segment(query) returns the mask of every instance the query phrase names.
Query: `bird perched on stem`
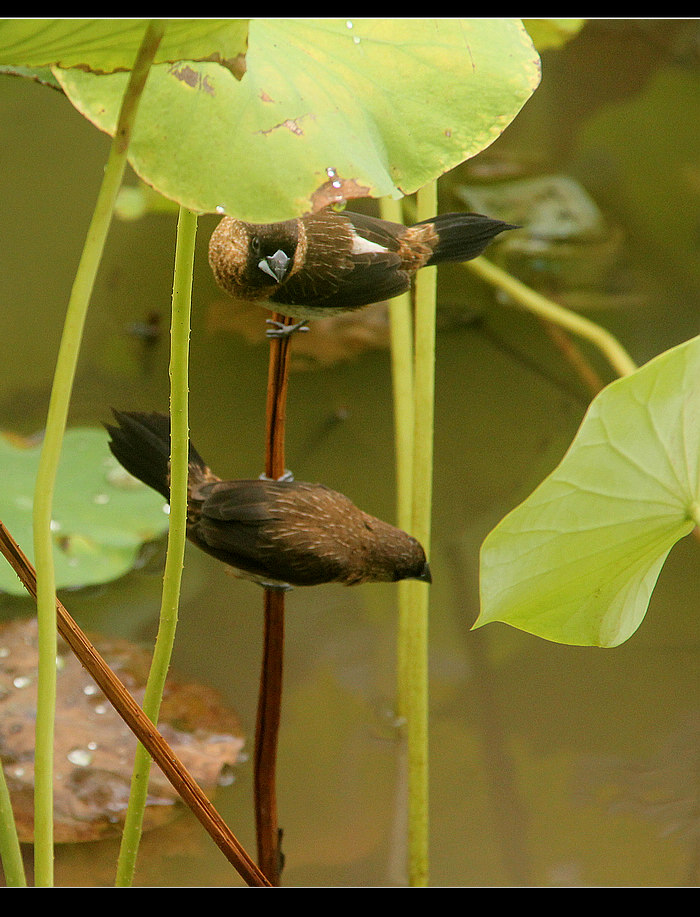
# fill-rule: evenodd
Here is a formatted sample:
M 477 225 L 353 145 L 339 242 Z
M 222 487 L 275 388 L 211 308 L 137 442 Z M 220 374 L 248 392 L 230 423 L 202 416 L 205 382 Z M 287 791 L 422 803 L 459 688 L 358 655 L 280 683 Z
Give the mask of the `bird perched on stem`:
M 395 297 L 409 289 L 413 277 L 421 267 L 447 262 L 462 262 L 477 257 L 501 231 L 517 228 L 511 224 L 474 213 L 447 213 L 413 225 L 407 226 L 352 212 L 326 209 L 295 219 L 269 224 L 251 224 L 225 216 L 210 238 L 209 261 L 217 283 L 235 299 L 247 303 L 254 302 L 271 311 L 301 319 L 300 323 L 267 334 L 288 333 L 312 319 L 354 310 L 366 305 Z
M 191 444 L 189 450 L 187 536 L 199 548 L 234 568 L 237 574 L 273 588 L 317 585 L 330 582 L 352 585 L 368 582 L 391 582 L 410 578 L 432 582 L 423 547 L 409 534 L 361 511 L 345 496 L 319 484 L 261 479 L 226 481 L 214 475 Z M 168 502 L 170 498 L 170 417 L 156 413 L 113 412 L 118 426 L 106 424 L 113 454 L 128 472 L 161 494 Z

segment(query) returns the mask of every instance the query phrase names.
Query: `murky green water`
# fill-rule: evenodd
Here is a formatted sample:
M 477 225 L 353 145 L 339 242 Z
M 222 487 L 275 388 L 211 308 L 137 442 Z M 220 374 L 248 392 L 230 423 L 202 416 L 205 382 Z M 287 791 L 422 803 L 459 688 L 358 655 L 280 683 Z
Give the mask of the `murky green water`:
M 672 550 L 643 625 L 628 643 L 614 650 L 561 647 L 498 625 L 470 632 L 477 610 L 478 549 L 483 537 L 508 509 L 527 495 L 561 457 L 581 419 L 589 393 L 540 326 L 481 296 L 475 322 L 475 291 L 461 304 L 462 275 L 443 271 L 441 301 L 462 310 L 438 332 L 431 661 L 431 880 L 434 885 L 673 885 L 697 883 L 698 622 L 699 542 L 688 539 Z M 697 155 L 700 71 L 687 30 L 642 21 L 609 33 L 603 22 L 561 56 L 545 55 L 543 85 L 512 127 L 481 160 L 515 162 L 528 172 L 566 173 L 581 182 L 623 238 L 614 270 L 586 297 L 596 319 L 616 333 L 639 363 L 700 331 L 698 248 L 700 177 Z M 279 762 L 279 814 L 284 833 L 285 885 L 389 885 L 402 883 L 400 742 L 390 722 L 394 689 L 395 589 L 380 587 L 297 589 L 288 598 L 285 691 Z M 29 434 L 42 426 L 64 312 L 108 144 L 55 92 L 7 78 L 0 82 L 2 242 L 0 364 L 0 426 Z M 110 408 L 168 410 L 168 325 L 175 219 L 155 216 L 114 226 L 88 320 L 70 420 L 98 425 Z M 287 453 L 297 479 L 322 480 L 376 515 L 394 519 L 390 369 L 386 351 L 373 349 L 346 362 L 294 374 L 290 385 Z M 200 219 L 191 352 L 191 424 L 193 440 L 219 474 L 256 476 L 262 468 L 267 346 L 245 341 L 216 321 L 219 294 L 209 274 L 205 250 L 215 218 Z M 181 674 L 219 689 L 238 712 L 253 743 L 263 599 L 259 589 L 226 576 L 219 564 L 188 549 L 174 665 Z M 186 816 L 145 836 L 136 880 L 142 885 L 239 885 L 235 873 L 197 824 Z M 154 638 L 159 602 L 160 572 L 157 558 L 112 586 L 63 597 L 82 627 L 147 643 Z M 118 844 L 102 842 L 57 850 L 57 884 L 111 884 Z M 243 844 L 255 849 L 250 760 L 216 802 Z M 127 332 L 153 313 L 161 314 L 165 336 L 150 348 Z M 0 607 L 3 617 L 32 613 L 28 601 L 5 600 Z M 592 357 L 604 379 L 608 369 Z

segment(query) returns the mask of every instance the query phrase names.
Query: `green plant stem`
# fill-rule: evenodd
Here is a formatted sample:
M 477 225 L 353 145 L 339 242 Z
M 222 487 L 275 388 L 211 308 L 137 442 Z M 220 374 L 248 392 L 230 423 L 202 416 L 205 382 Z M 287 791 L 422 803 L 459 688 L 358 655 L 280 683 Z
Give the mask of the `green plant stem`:
M 6 887 L 26 887 L 27 884 L 19 841 L 13 814 L 12 804 L 3 769 L 0 762 L 0 857 L 2 864 Z
M 405 718 L 407 734 L 408 830 L 408 879 L 411 886 L 426 886 L 428 882 L 428 809 L 428 627 L 429 589 L 422 583 L 411 581 L 408 586 L 410 604 L 403 637 L 406 646 L 401 658 L 402 669 L 399 713 Z M 430 557 L 432 501 L 436 303 L 436 268 L 430 267 L 418 272 L 415 283 L 414 380 L 414 433 L 412 519 L 411 532 L 424 546 L 426 553 Z M 417 220 L 427 219 L 437 213 L 437 189 L 434 181 L 419 191 L 417 197 Z
M 398 524 L 419 539 L 429 554 L 431 529 L 436 304 L 436 273 L 434 268 L 426 268 L 418 273 L 415 282 L 415 323 L 412 316 L 410 295 L 391 300 L 390 319 L 397 478 L 397 506 Z M 406 754 L 408 855 L 407 869 L 409 885 L 426 886 L 428 879 L 428 615 L 429 592 L 424 585 L 412 580 L 398 583 L 397 710 L 399 721 L 405 724 Z M 437 185 L 433 183 L 418 192 L 416 220 L 429 218 L 437 212 Z M 400 205 L 387 199 L 381 202 L 382 217 L 396 222 L 402 222 Z
M 429 556 L 431 537 L 434 410 L 436 321 L 436 267 L 427 267 L 418 272 L 415 279 L 415 428 L 413 534 L 420 540 Z M 437 194 L 435 182 L 420 190 L 417 196 L 417 222 L 428 218 L 437 212 Z M 424 587 L 420 593 L 427 595 L 427 591 Z
M 390 329 L 397 506 L 397 524 L 406 531 L 411 531 L 413 524 L 413 487 L 415 392 L 414 378 L 413 313 L 411 293 L 407 292 L 388 302 Z M 398 785 L 402 788 L 406 785 L 408 772 L 406 725 L 410 705 L 411 655 L 413 650 L 410 639 L 415 604 L 411 581 L 403 580 L 397 584 L 398 627 L 397 648 L 397 719 L 404 729 L 399 762 Z M 397 223 L 406 221 L 402 202 L 384 197 L 380 202 L 381 218 Z M 408 806 L 408 796 L 400 802 L 401 824 L 404 819 L 403 805 Z
M 182 206 L 179 212 L 172 303 L 170 375 L 171 383 L 171 424 L 170 521 L 158 632 L 143 701 L 144 714 L 156 725 L 172 653 L 177 622 L 186 534 L 189 427 L 188 420 L 188 375 L 191 299 L 197 215 Z M 116 885 L 122 887 L 132 884 L 147 797 L 151 758 L 143 743 L 137 745 L 129 799 L 117 869 Z
M 482 256 L 467 262 L 464 266 L 485 281 L 501 290 L 526 310 L 578 336 L 587 340 L 600 350 L 619 376 L 625 376 L 635 371 L 637 366 L 623 347 L 608 331 L 590 320 L 561 306 L 530 288 L 484 257 Z
M 395 449 L 397 500 L 397 520 L 399 527 L 409 531 L 412 524 L 412 515 L 414 411 L 413 346 L 412 334 L 413 324 L 411 296 L 408 292 L 389 301 L 389 310 Z M 385 198 L 380 201 L 381 214 L 384 219 L 398 223 L 402 222 L 402 210 L 400 201 Z
M 153 58 L 164 31 L 164 25 L 157 21 L 148 26 L 126 90 L 99 193 L 69 300 L 57 360 L 35 488 L 33 514 L 35 562 L 38 576 L 37 591 L 38 641 L 39 649 L 35 761 L 35 882 L 37 886 L 53 885 L 53 752 L 56 687 L 56 660 L 57 640 L 55 610 L 55 576 L 51 527 L 53 498 L 68 410 L 86 315 L 112 217 L 113 209 L 126 164 L 126 156 L 138 105 Z

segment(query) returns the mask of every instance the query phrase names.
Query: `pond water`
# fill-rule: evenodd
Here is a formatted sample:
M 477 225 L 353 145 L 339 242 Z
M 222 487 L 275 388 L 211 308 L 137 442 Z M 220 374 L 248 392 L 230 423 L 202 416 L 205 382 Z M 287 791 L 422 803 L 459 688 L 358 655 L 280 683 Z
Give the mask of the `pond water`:
M 555 645 L 499 624 L 471 631 L 478 609 L 478 550 L 488 531 L 559 462 L 579 424 L 592 393 L 543 326 L 497 302 L 456 268 L 440 272 L 441 325 L 437 342 L 434 520 L 430 628 L 431 884 L 437 886 L 687 885 L 697 883 L 697 796 L 700 543 L 691 536 L 672 550 L 641 628 L 624 646 L 606 650 Z M 511 128 L 484 154 L 444 180 L 445 210 L 463 187 L 492 174 L 569 175 L 589 194 L 619 238 L 609 270 L 565 276 L 530 269 L 564 303 L 584 303 L 585 313 L 613 331 L 639 363 L 699 332 L 700 165 L 697 156 L 700 79 L 697 21 L 595 21 L 564 51 L 544 54 L 542 84 Z M 287 599 L 284 702 L 278 765 L 278 799 L 287 886 L 402 885 L 401 741 L 394 725 L 396 590 L 383 586 L 295 589 Z M 0 82 L 2 240 L 0 364 L 0 428 L 31 434 L 43 426 L 64 311 L 109 144 L 56 92 L 7 77 Z M 114 407 L 130 410 L 168 410 L 168 323 L 176 217 L 162 214 L 114 224 L 87 323 L 70 422 L 98 426 Z M 373 346 L 344 360 L 294 370 L 289 391 L 287 462 L 298 480 L 323 481 L 379 517 L 395 519 L 389 352 Z M 215 802 L 239 840 L 253 852 L 252 761 L 262 630 L 262 594 L 258 587 L 233 579 L 213 560 L 188 547 L 174 663 L 179 674 L 217 689 L 242 718 L 249 756 Z M 225 477 L 257 476 L 263 468 L 268 345 L 239 334 L 210 275 L 205 251 L 216 217 L 202 217 L 199 224 L 192 327 L 190 424 L 194 443 L 214 469 Z M 67 608 L 84 628 L 150 645 L 157 627 L 163 554 L 159 547 L 144 566 L 109 586 L 64 594 Z M 136 880 L 139 885 L 238 886 L 240 879 L 194 820 L 187 815 L 144 836 Z M 112 884 L 118 842 L 58 847 L 55 882 L 62 885 Z M 159 316 L 161 338 L 147 345 L 132 329 Z M 29 601 L 3 597 L 1 617 L 32 614 Z M 582 348 L 604 383 L 612 378 L 605 363 Z

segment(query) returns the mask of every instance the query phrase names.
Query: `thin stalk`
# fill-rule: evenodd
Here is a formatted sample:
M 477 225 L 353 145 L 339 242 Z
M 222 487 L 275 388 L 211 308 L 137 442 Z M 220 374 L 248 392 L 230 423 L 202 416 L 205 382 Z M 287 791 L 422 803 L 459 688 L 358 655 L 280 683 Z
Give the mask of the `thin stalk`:
M 88 639 L 60 601 L 56 598 L 56 607 L 58 630 L 70 648 L 132 732 L 142 741 L 166 777 L 229 861 L 250 886 L 266 886 L 270 885 L 240 843 L 235 837 L 192 776 L 165 741 L 129 691 L 118 678 Z M 0 520 L 0 550 L 30 595 L 36 599 L 36 571 Z
M 513 300 L 528 311 L 546 321 L 554 324 L 592 343 L 605 357 L 619 376 L 625 376 L 635 371 L 637 366 L 627 352 L 609 331 L 586 318 L 565 308 L 530 288 L 484 257 L 480 256 L 466 263 L 465 267 L 487 282 L 503 291 Z
M 435 267 L 425 267 L 415 277 L 415 419 L 413 534 L 420 540 L 429 556 L 431 538 L 433 451 L 436 323 L 436 285 L 437 275 Z M 417 222 L 428 218 L 437 212 L 437 187 L 435 181 L 421 189 L 417 195 Z M 419 594 L 428 595 L 424 585 Z
M 413 523 L 414 395 L 413 309 L 411 293 L 407 292 L 389 301 L 390 342 L 394 430 L 397 523 L 404 531 L 410 531 Z M 410 651 L 408 636 L 412 617 L 412 593 L 410 580 L 402 580 L 397 585 L 397 718 L 400 725 L 405 727 L 405 718 L 407 714 L 410 671 L 408 662 Z M 407 795 L 406 791 L 407 755 L 405 728 L 400 734 L 402 739 L 399 749 L 397 780 L 397 811 L 398 817 L 397 838 L 405 844 L 407 831 Z M 402 202 L 383 197 L 380 202 L 381 218 L 400 224 L 405 220 Z M 403 845 L 395 852 L 397 877 L 401 881 L 406 873 L 405 851 Z
M 397 499 L 397 520 L 399 527 L 409 531 L 412 524 L 412 516 L 414 412 L 413 318 L 410 291 L 389 301 L 390 338 L 394 427 Z M 385 219 L 398 223 L 402 222 L 402 210 L 400 201 L 385 198 L 380 201 L 381 216 Z
M 0 762 L 0 857 L 2 864 L 6 887 L 26 887 L 27 884 L 19 841 L 13 814 L 12 804 L 3 769 Z
M 272 886 L 280 886 L 282 864 L 281 837 L 278 820 L 276 766 L 281 713 L 284 663 L 285 605 L 284 593 L 266 588 L 264 592 L 264 618 L 263 643 L 254 760 L 254 792 L 258 866 Z
M 410 613 L 406 624 L 403 660 L 401 703 L 399 711 L 405 717 L 407 734 L 408 828 L 408 880 L 412 887 L 428 885 L 428 837 L 429 833 L 428 778 L 428 628 L 429 592 L 425 584 L 410 581 Z M 431 537 L 436 305 L 436 269 L 428 266 L 417 273 L 415 285 L 415 371 L 414 375 L 415 395 L 413 479 L 413 521 L 410 531 L 423 545 L 429 557 Z M 427 219 L 437 213 L 437 189 L 434 181 L 417 193 L 417 220 Z
M 265 473 L 268 478 L 276 480 L 285 475 L 285 455 L 286 413 L 291 337 L 287 335 L 280 338 L 272 338 L 270 344 L 266 413 L 266 434 Z M 275 313 L 272 320 L 287 325 L 294 323 L 290 317 Z
M 264 593 L 264 631 L 257 717 L 254 763 L 254 784 L 258 863 L 261 870 L 272 885 L 279 886 L 282 860 L 277 812 L 276 773 L 278 738 L 281 715 L 284 657 L 285 599 L 283 591 L 265 588 Z M 285 473 L 285 442 L 287 394 L 291 338 L 287 336 L 270 341 L 266 414 L 266 438 L 265 475 L 271 479 L 280 479 Z M 291 325 L 293 318 L 275 313 L 272 320 Z
M 53 498 L 71 394 L 87 311 L 111 221 L 115 200 L 122 181 L 128 148 L 138 105 L 153 58 L 164 31 L 164 23 L 155 20 L 148 26 L 128 83 L 95 208 L 70 296 L 58 354 L 35 488 L 33 514 L 35 560 L 38 574 L 37 601 L 39 651 L 35 756 L 35 811 L 34 826 L 35 848 L 35 884 L 49 887 L 53 882 L 53 754 L 56 689 L 56 659 L 55 576 L 51 527 Z
M 410 290 L 389 301 L 389 326 L 391 349 L 391 372 L 394 424 L 394 454 L 396 481 L 396 516 L 398 527 L 409 533 L 413 524 L 413 477 L 414 421 L 413 307 Z M 412 593 L 410 580 L 401 580 L 397 585 L 397 630 L 396 653 L 397 683 L 397 716 L 399 724 L 404 725 L 407 712 L 408 681 L 410 677 L 408 661 L 410 652 L 408 637 L 412 615 Z M 396 851 L 397 873 L 401 880 L 406 872 L 405 849 L 408 816 L 407 812 L 406 775 L 408 768 L 405 729 L 399 749 L 397 780 L 398 797 L 397 812 L 399 818 L 396 835 L 403 842 L 400 849 Z M 397 223 L 405 222 L 402 202 L 383 197 L 379 204 L 382 218 Z
M 170 505 L 169 530 L 158 632 L 143 701 L 143 711 L 153 723 L 157 723 L 165 683 L 171 658 L 177 622 L 186 534 L 189 427 L 188 420 L 188 371 L 192 283 L 197 215 L 181 206 L 178 223 L 172 302 L 170 377 L 171 381 L 171 426 Z M 136 751 L 130 794 L 117 869 L 116 885 L 123 887 L 131 884 L 140 840 L 152 759 L 143 744 L 139 742 Z

